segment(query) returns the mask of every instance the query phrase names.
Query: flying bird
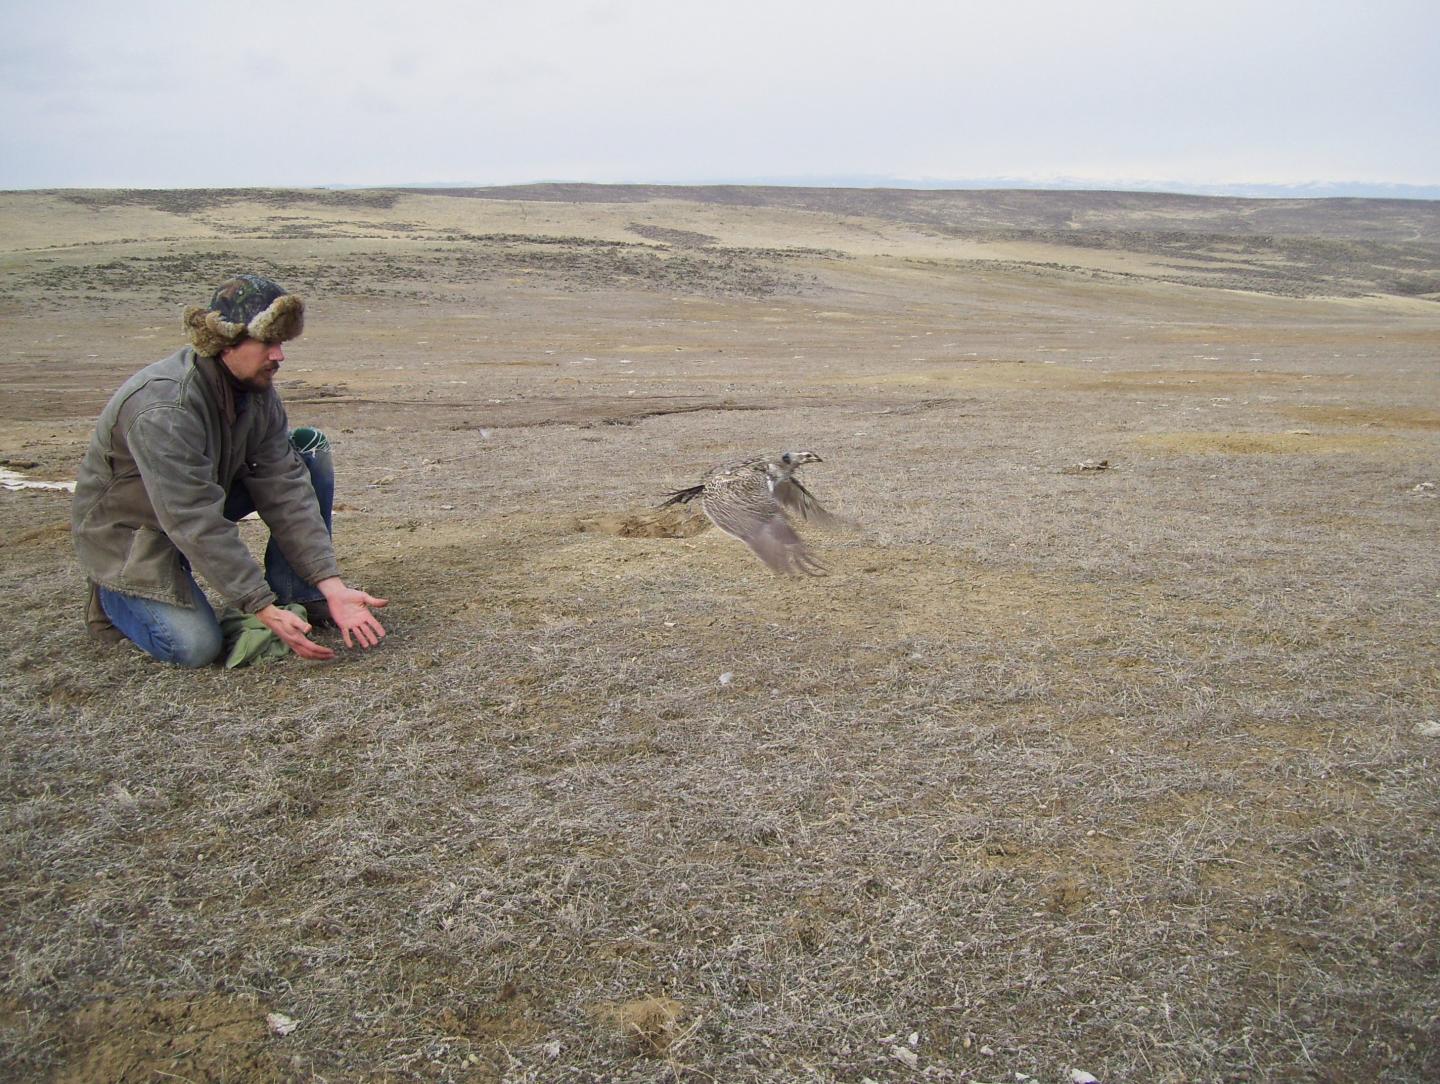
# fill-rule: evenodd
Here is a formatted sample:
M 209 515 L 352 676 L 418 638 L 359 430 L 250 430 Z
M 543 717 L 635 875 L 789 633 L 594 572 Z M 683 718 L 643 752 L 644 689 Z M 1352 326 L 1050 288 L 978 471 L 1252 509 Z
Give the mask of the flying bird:
M 792 527 L 788 515 L 830 526 L 840 521 L 825 509 L 793 474 L 801 465 L 823 462 L 820 456 L 810 451 L 787 451 L 777 456 L 759 456 L 711 466 L 702 476 L 700 484 L 672 492 L 661 507 L 679 505 L 700 497 L 705 514 L 721 530 L 745 543 L 773 572 L 824 575 L 825 569 Z

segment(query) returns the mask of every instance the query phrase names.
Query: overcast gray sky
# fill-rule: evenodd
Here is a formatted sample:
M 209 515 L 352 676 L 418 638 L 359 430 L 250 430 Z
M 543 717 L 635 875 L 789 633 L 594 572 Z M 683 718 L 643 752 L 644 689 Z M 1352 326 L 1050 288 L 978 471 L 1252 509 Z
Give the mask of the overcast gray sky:
M 0 0 L 0 187 L 152 187 L 540 181 L 683 182 L 861 177 L 936 181 L 990 178 L 1272 183 L 1364 181 L 1440 184 L 1440 4 L 1433 0 L 1089 0 L 708 0 L 287 0 L 107 0 Z

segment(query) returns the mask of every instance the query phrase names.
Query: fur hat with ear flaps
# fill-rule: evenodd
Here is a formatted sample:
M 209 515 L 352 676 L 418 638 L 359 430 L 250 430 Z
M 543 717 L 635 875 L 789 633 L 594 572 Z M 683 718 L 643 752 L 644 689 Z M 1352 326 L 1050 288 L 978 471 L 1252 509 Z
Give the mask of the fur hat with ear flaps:
M 229 280 L 218 287 L 207 308 L 192 307 L 185 310 L 183 322 L 191 343 L 199 354 L 213 357 L 248 337 L 268 342 L 288 341 L 299 336 L 303 329 L 304 305 L 302 300 L 265 277 L 246 274 Z

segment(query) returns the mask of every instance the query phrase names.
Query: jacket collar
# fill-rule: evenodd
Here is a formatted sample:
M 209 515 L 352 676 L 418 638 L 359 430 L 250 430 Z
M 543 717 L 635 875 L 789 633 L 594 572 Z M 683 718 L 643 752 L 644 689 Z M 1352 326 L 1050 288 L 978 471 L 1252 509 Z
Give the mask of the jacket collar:
M 238 387 L 221 361 L 217 358 L 196 353 L 195 358 L 195 366 L 207 383 L 226 423 L 230 425 L 234 424 L 240 411 L 244 409 L 244 400 L 249 393 Z

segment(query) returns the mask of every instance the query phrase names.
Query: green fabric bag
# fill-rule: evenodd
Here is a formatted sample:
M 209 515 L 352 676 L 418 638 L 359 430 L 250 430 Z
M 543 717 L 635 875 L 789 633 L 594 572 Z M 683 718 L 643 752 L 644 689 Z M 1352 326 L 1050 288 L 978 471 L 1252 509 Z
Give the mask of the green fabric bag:
M 285 656 L 291 653 L 290 649 L 267 627 L 256 616 L 228 608 L 220 619 L 226 654 L 225 669 L 231 669 Z M 309 621 L 304 607 L 298 603 L 281 607 Z

